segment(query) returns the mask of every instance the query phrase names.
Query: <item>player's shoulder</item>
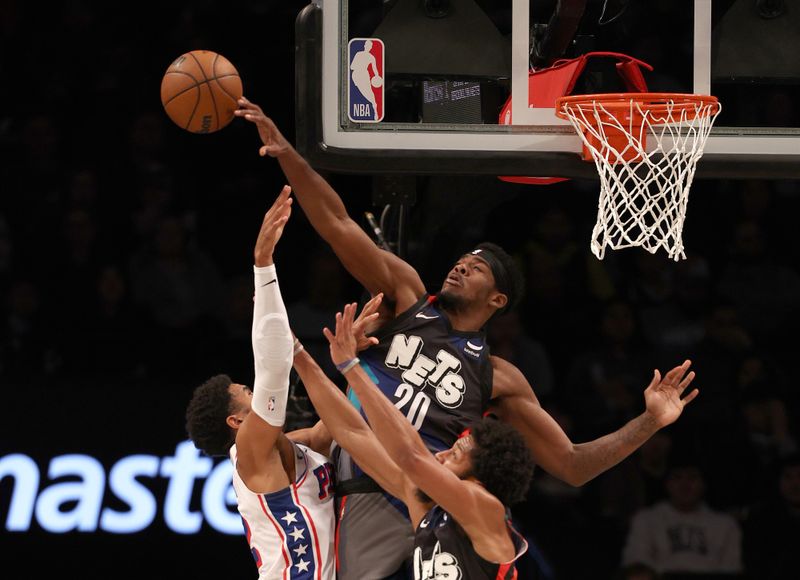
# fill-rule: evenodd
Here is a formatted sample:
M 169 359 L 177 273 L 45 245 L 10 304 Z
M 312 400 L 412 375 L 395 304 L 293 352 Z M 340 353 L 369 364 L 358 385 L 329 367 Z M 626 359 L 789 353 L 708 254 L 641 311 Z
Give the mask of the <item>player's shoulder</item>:
M 496 355 L 491 355 L 490 353 L 489 360 L 494 371 L 494 382 L 501 381 L 507 381 L 515 383 L 524 378 L 522 371 L 515 365 L 507 360 Z

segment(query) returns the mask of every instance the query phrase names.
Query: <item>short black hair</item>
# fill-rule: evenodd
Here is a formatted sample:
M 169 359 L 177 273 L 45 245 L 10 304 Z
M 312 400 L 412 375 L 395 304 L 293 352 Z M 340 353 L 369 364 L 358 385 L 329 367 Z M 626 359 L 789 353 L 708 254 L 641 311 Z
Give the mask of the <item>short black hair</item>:
M 490 242 L 482 242 L 476 246 L 472 253 L 474 254 L 479 250 L 482 258 L 486 259 L 491 268 L 497 290 L 506 295 L 508 299 L 507 304 L 497 312 L 502 313 L 513 309 L 520 301 L 524 293 L 524 277 L 515 259 L 497 244 Z
M 197 448 L 207 455 L 212 456 L 225 456 L 236 438 L 232 429 L 226 424 L 226 419 L 231 412 L 231 396 L 229 388 L 233 382 L 229 376 L 224 374 L 220 374 L 212 377 L 195 389 L 186 411 L 186 429 L 189 436 Z
M 511 426 L 491 417 L 485 417 L 469 429 L 475 444 L 471 452 L 472 464 L 472 475 L 480 481 L 486 489 L 501 501 L 505 506 L 509 507 L 525 498 L 533 475 L 534 463 L 532 456 L 521 434 Z

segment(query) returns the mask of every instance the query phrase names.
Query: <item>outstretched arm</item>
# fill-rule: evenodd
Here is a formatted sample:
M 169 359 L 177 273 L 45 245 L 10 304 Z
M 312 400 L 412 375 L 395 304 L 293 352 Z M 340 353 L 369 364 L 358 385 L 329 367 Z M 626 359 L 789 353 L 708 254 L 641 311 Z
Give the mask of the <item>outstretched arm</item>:
M 289 375 L 292 363 L 292 339 L 272 257 L 275 246 L 291 213 L 291 190 L 286 186 L 264 218 L 254 249 L 254 307 L 252 333 L 255 373 L 251 411 L 242 422 L 236 435 L 237 457 L 237 470 L 249 488 L 259 492 L 266 492 L 285 487 L 288 483 L 287 471 L 281 467 L 279 445 L 288 443 L 282 433 L 289 387 Z
M 302 350 L 295 356 L 294 365 L 321 420 L 334 440 L 351 455 L 358 465 L 387 492 L 406 502 L 408 488 L 405 476 L 398 466 L 388 455 L 364 420 L 338 387 L 330 380 L 306 351 Z
M 617 464 L 634 452 L 658 430 L 678 419 L 683 410 L 698 394 L 697 388 L 680 398 L 695 377 L 694 371 L 687 373 L 691 362 L 687 361 L 671 370 L 662 378 L 659 371 L 655 369 L 652 381 L 644 393 L 646 404 L 646 411 L 616 431 L 592 441 L 578 444 L 573 443 L 554 419 L 542 408 L 523 374 L 513 365 L 497 357 L 492 357 L 494 376 L 492 411 L 501 419 L 508 422 L 523 434 L 536 462 L 546 471 L 571 485 L 580 486 Z
M 356 304 L 348 304 L 342 313 L 337 313 L 335 334 L 325 327 L 323 331 L 331 346 L 331 357 L 345 375 L 361 401 L 373 431 L 391 458 L 399 467 L 408 479 L 456 519 L 474 541 L 478 537 L 482 538 L 487 527 L 493 531 L 503 526 L 504 508 L 497 499 L 490 495 L 480 486 L 463 481 L 436 460 L 405 416 L 383 395 L 357 362 L 356 354 L 356 341 L 352 328 Z M 420 504 L 413 506 L 407 502 L 415 527 L 424 514 L 424 508 Z
M 318 415 L 333 439 L 352 456 L 356 463 L 385 490 L 396 497 L 405 500 L 408 483 L 404 474 L 388 455 L 362 417 L 336 385 L 332 382 L 308 353 L 301 348 L 295 348 L 294 366 L 302 381 Z M 362 329 L 378 316 L 377 311 L 383 296 L 379 295 L 369 301 L 364 307 L 357 323 L 365 346 L 375 343 L 377 339 L 365 338 Z
M 393 254 L 379 248 L 360 226 L 351 219 L 339 195 L 305 160 L 291 145 L 279 131 L 272 120 L 264 114 L 260 107 L 244 98 L 239 99 L 240 108 L 234 113 L 255 124 L 263 143 L 259 153 L 263 156 L 268 155 L 276 158 L 294 191 L 295 195 L 313 227 L 332 248 L 348 271 L 373 295 L 383 292 L 388 300 L 392 302 L 396 313 L 402 312 L 419 299 L 426 291 L 417 272 L 408 264 Z

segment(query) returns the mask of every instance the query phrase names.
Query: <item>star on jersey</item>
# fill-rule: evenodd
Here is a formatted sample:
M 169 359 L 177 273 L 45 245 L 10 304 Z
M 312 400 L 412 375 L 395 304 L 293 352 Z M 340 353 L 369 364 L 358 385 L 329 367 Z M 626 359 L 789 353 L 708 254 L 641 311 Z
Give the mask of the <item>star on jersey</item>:
M 293 549 L 293 550 L 297 556 L 307 555 L 306 554 L 307 548 L 307 544 L 300 544 L 298 547 Z
M 288 534 L 292 536 L 293 540 L 298 541 L 296 540 L 304 539 L 304 530 L 294 527 L 293 531 Z
M 294 564 L 298 568 L 298 572 L 308 572 L 308 567 L 310 563 L 301 559 L 298 563 Z
M 280 519 L 284 521 L 285 521 L 287 526 L 293 523 L 297 523 L 296 514 L 296 512 L 289 512 L 287 511 L 285 516 Z

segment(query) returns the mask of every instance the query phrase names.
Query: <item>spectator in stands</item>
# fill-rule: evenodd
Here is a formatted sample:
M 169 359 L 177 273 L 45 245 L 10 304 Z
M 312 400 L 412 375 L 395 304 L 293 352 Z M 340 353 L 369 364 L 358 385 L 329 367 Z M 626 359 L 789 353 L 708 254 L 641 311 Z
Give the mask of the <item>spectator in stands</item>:
M 735 519 L 708 506 L 705 502 L 705 479 L 698 461 L 687 455 L 673 459 L 665 480 L 667 499 L 643 510 L 634 515 L 622 556 L 622 565 L 644 563 L 660 573 L 737 574 L 742 572 L 741 547 L 741 530 Z

